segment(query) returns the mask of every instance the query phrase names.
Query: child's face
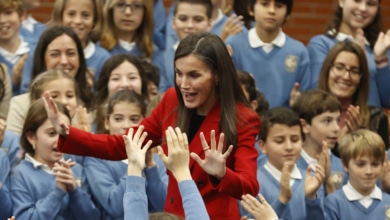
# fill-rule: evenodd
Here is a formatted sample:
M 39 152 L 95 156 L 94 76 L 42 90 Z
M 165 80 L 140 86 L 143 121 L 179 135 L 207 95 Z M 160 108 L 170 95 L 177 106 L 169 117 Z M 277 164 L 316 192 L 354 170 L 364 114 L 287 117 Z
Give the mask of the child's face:
M 345 51 L 343 51 L 338 54 L 333 63 L 333 65 L 330 69 L 328 80 L 328 86 L 331 94 L 332 94 L 338 98 L 349 98 L 353 96 L 357 89 L 360 83 L 360 70 L 359 59 L 357 55 L 353 53 Z M 348 73 L 346 69 L 349 69 Z
M 257 0 L 257 1 L 254 6 L 254 10 L 249 12 L 250 15 L 254 16 L 257 29 L 263 31 L 269 32 L 273 32 L 279 30 L 282 26 L 286 18 L 287 11 L 287 7 L 286 4 L 284 4 L 277 2 L 273 0 Z
M 142 90 L 142 82 L 141 77 L 137 68 L 131 63 L 127 61 L 124 61 L 124 62 L 114 69 L 111 73 L 109 78 L 108 87 L 108 97 L 110 97 L 118 91 L 128 89 L 133 91 L 139 94 L 141 94 Z
M 358 1 L 354 0 L 339 0 L 339 5 L 342 9 L 343 17 L 343 23 L 347 24 L 350 28 L 354 30 L 367 27 L 374 19 L 378 11 L 379 5 L 379 1 L 377 0 L 362 0 Z
M 77 99 L 76 95 L 74 82 L 68 79 L 62 78 L 61 78 L 49 82 L 44 85 L 43 90 L 44 91 L 49 91 L 50 94 L 53 99 L 65 105 L 67 108 L 72 118 L 74 117 L 77 106 Z
M 154 82 L 150 81 L 148 83 L 148 89 L 149 99 L 151 100 L 156 96 L 158 95 L 158 87 Z
M 63 70 L 75 78 L 80 65 L 79 60 L 79 55 L 77 49 L 76 43 L 74 42 L 72 38 L 65 34 L 63 34 L 52 41 L 47 47 L 44 57 L 46 65 L 46 69 L 50 70 L 55 69 Z
M 91 0 L 67 0 L 62 16 L 62 21 L 63 25 L 71 28 L 77 35 L 83 44 L 87 45 L 86 44 L 88 40 L 88 36 L 92 30 L 94 25 L 94 6 Z
M 115 103 L 112 114 L 110 114 L 109 118 L 105 120 L 105 127 L 108 131 L 109 129 L 110 134 L 119 135 L 123 134 L 127 131 L 126 130 L 133 126 L 137 126 L 143 118 L 140 107 L 135 103 L 121 102 L 116 104 Z
M 8 41 L 19 36 L 19 30 L 20 29 L 22 20 L 21 17 L 15 9 L 11 9 L 4 11 L 0 12 L 0 41 Z
M 49 120 L 46 120 L 37 130 L 34 134 L 27 134 L 28 141 L 35 147 L 34 159 L 42 163 L 46 164 L 50 167 L 54 165 L 54 163 L 58 161 L 63 158 L 63 153 L 59 152 L 57 148 L 57 143 L 59 134 L 58 134 L 53 126 Z M 60 116 L 65 123 L 70 124 L 69 120 L 64 114 L 60 113 Z
M 205 6 L 197 4 L 182 3 L 178 3 L 177 12 L 173 20 L 173 27 L 176 32 L 180 41 L 190 34 L 203 31 L 209 32 L 211 28 L 211 22 L 207 15 L 207 11 Z
M 376 183 L 380 176 L 382 168 L 382 163 L 380 159 L 375 159 L 368 156 L 361 156 L 350 160 L 347 167 L 343 164 L 345 170 L 349 175 L 349 180 L 351 184 L 360 194 L 365 195 L 369 195 L 374 188 Z
M 329 148 L 333 148 L 337 141 L 337 139 L 340 129 L 339 124 L 340 112 L 330 112 L 328 111 L 323 113 L 312 118 L 311 124 L 306 123 L 304 127 L 304 131 L 307 135 L 306 134 L 306 139 L 312 139 L 318 146 L 322 146 L 322 141 L 326 141 Z
M 140 5 L 143 5 L 143 1 L 139 0 L 118 0 L 116 4 L 114 5 L 113 10 L 113 22 L 115 25 L 116 31 L 123 33 L 133 33 L 141 26 L 144 14 L 145 12 L 146 14 L 145 7 Z M 133 6 L 129 7 L 128 7 L 124 4 L 130 4 Z
M 299 158 L 302 146 L 302 139 L 300 126 L 298 125 L 290 127 L 286 125 L 280 124 L 275 124 L 270 127 L 267 137 L 266 142 L 260 141 L 260 146 L 263 153 L 267 154 L 268 161 L 279 170 L 282 170 L 283 165 L 286 163 L 290 165 L 294 165 Z

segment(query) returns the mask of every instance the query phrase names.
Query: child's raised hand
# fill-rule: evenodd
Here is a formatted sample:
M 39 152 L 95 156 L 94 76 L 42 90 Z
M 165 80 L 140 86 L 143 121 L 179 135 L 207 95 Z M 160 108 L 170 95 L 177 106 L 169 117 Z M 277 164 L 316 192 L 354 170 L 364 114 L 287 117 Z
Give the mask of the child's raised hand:
M 389 58 L 387 57 L 387 53 L 390 48 L 390 28 L 386 33 L 382 32 L 379 33 L 377 40 L 374 46 L 374 50 L 375 60 L 378 61 L 385 60 Z M 388 63 L 388 59 L 387 61 L 386 64 Z
M 388 159 L 388 152 L 386 152 L 385 155 L 385 159 L 383 163 L 381 176 L 382 186 L 382 190 L 387 193 L 390 193 L 390 161 Z
M 324 170 L 325 176 L 324 183 L 325 181 L 325 186 L 326 194 L 328 195 L 336 190 L 336 189 L 331 177 L 331 164 L 329 150 L 326 141 L 322 141 L 322 150 L 318 157 L 318 163 Z
M 134 130 L 135 129 L 131 128 L 130 127 L 128 134 L 123 136 L 124 141 L 126 145 L 126 149 L 128 160 L 128 175 L 140 176 L 142 175 L 142 171 L 145 166 L 145 156 L 153 141 L 149 140 L 144 147 L 142 147 L 143 143 L 147 136 L 147 132 L 144 132 L 144 126 L 140 125 L 137 130 L 135 134 L 133 136 Z
M 181 132 L 180 128 L 175 128 L 175 131 L 171 126 L 165 131 L 168 149 L 168 156 L 165 155 L 162 148 L 158 145 L 158 154 L 165 165 L 166 165 L 167 169 L 171 171 L 178 183 L 179 182 L 185 180 L 192 179 L 189 168 L 189 156 L 188 139 L 185 133 Z
M 89 112 L 88 114 L 86 108 L 79 106 L 78 108 L 77 106 L 76 112 L 77 122 L 73 124 L 73 126 L 81 130 L 83 130 L 87 132 L 91 132 L 91 120 Z
M 291 174 L 290 165 L 286 163 L 283 165 L 282 172 L 280 182 L 280 188 L 279 201 L 283 203 L 283 204 L 287 204 L 291 198 L 292 196 L 292 190 L 290 184 L 290 180 Z
M 215 177 L 220 180 L 225 176 L 226 172 L 226 161 L 233 149 L 232 145 L 229 146 L 226 152 L 223 153 L 224 145 L 224 135 L 222 132 L 220 135 L 218 146 L 216 146 L 215 132 L 213 129 L 210 134 L 211 138 L 211 149 L 208 145 L 203 132 L 200 133 L 201 140 L 203 149 L 205 152 L 205 159 L 203 160 L 195 153 L 191 151 L 191 156 L 207 174 Z
M 305 186 L 304 190 L 305 194 L 306 197 L 310 199 L 315 199 L 316 197 L 316 193 L 317 191 L 324 182 L 325 178 L 325 172 L 323 168 L 318 164 L 316 164 L 315 167 L 316 168 L 315 175 L 312 175 L 313 168 L 310 166 L 309 165 L 306 171 Z
M 294 86 L 290 93 L 290 99 L 289 103 L 290 107 L 293 106 L 296 101 L 300 95 L 301 94 L 300 91 L 300 85 L 297 81 L 296 83 L 295 81 Z
M 249 194 L 247 194 L 242 196 L 242 200 L 240 202 L 244 209 L 248 211 L 256 220 L 274 220 L 279 218 L 273 209 L 261 194 L 258 195 L 260 202 L 254 197 Z
M 345 122 L 345 126 L 340 130 L 340 133 L 338 139 L 338 143 L 341 143 L 342 140 L 345 135 L 360 128 L 362 124 L 362 119 L 360 113 L 360 108 L 361 107 L 357 106 L 350 105 L 347 110 Z
M 44 94 L 43 99 L 46 112 L 48 114 L 48 118 L 54 127 L 57 132 L 58 133 L 62 136 L 67 137 L 69 133 L 69 128 L 68 126 L 60 116 L 60 113 L 57 106 L 55 102 L 50 95 L 50 94 L 47 90 Z
M 220 37 L 223 41 L 226 40 L 229 36 L 234 35 L 241 32 L 244 27 L 243 16 L 239 15 L 238 17 L 236 14 L 232 14 L 226 21 L 226 22 L 220 35 Z
M 12 218 L 8 218 L 8 220 L 15 220 L 15 216 L 10 217 Z

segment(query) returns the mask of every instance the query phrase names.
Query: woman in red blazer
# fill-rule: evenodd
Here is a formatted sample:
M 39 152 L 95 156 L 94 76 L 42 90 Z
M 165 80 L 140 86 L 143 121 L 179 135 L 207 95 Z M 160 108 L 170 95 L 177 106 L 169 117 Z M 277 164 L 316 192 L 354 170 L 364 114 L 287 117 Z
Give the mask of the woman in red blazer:
M 144 119 L 141 123 L 155 146 L 162 145 L 164 152 L 168 155 L 165 139 L 165 131 L 169 126 L 180 127 L 182 131 L 187 133 L 191 155 L 190 166 L 191 174 L 202 196 L 211 219 L 240 219 L 237 202 L 243 194 L 248 194 L 256 195 L 259 190 L 259 185 L 256 178 L 257 164 L 257 152 L 254 147 L 256 136 L 259 132 L 260 121 L 256 113 L 251 110 L 239 83 L 233 63 L 223 42 L 215 35 L 207 33 L 198 33 L 189 36 L 180 42 L 175 55 L 175 88 L 168 89 L 163 98 L 150 117 Z M 59 150 L 68 153 L 114 160 L 121 160 L 127 158 L 125 145 L 122 136 L 117 136 L 87 133 L 65 125 L 58 116 L 55 104 L 47 93 L 45 97 L 49 116 L 57 131 L 61 134 L 58 144 Z M 175 178 L 168 172 L 169 177 L 167 197 L 165 204 L 165 211 L 179 215 L 184 216 L 181 198 Z M 220 141 L 224 144 L 226 152 L 219 153 L 212 146 Z M 212 137 L 222 132 L 225 137 L 221 136 L 214 141 Z M 229 156 L 230 149 L 229 145 L 234 145 Z M 200 140 L 204 134 L 204 142 Z

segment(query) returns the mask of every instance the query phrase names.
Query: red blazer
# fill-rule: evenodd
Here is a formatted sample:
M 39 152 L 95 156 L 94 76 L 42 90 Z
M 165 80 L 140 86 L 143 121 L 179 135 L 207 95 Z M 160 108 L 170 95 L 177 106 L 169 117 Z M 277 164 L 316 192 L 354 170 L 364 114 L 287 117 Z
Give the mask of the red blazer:
M 220 182 L 206 173 L 191 157 L 189 166 L 193 179 L 197 185 L 205 203 L 208 212 L 211 219 L 235 220 L 240 218 L 237 200 L 241 198 L 241 195 L 249 193 L 255 196 L 259 191 L 259 185 L 256 178 L 257 168 L 257 151 L 254 147 L 256 139 L 260 126 L 260 121 L 255 112 L 241 104 L 237 104 L 237 123 L 238 143 L 227 161 L 227 171 L 225 176 Z M 122 136 L 107 135 L 101 134 L 92 134 L 78 130 L 72 127 L 67 138 L 59 137 L 58 148 L 64 152 L 73 154 L 96 157 L 104 159 L 117 160 L 121 160 L 127 158 L 125 146 Z M 167 147 L 165 141 L 165 130 L 170 126 L 175 126 L 176 118 L 177 117 L 176 110 L 178 102 L 175 90 L 172 88 L 167 91 L 163 98 L 150 117 L 145 118 L 141 123 L 145 128 L 148 133 L 148 138 L 152 139 L 154 145 L 161 145 L 167 154 Z M 213 129 L 219 134 L 218 126 L 220 113 L 220 104 L 218 101 L 209 112 L 189 146 L 189 150 L 196 153 L 202 158 L 204 158 L 204 153 L 200 139 L 200 134 L 201 130 L 205 135 L 206 139 L 210 144 L 210 131 Z M 181 198 L 177 183 L 172 174 L 168 171 L 169 178 L 167 196 L 165 204 L 165 211 L 176 214 L 180 216 L 184 216 Z

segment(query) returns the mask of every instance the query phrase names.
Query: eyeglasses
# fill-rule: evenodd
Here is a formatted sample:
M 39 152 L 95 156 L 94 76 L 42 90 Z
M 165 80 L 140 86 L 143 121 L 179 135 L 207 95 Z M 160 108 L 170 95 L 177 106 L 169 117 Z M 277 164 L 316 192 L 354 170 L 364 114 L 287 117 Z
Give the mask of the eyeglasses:
M 129 7 L 132 13 L 139 13 L 144 11 L 145 7 L 145 5 L 140 3 L 134 3 L 128 4 L 124 2 L 117 2 L 114 7 L 115 11 L 123 13 L 124 12 L 125 12 L 128 7 Z
M 336 76 L 344 76 L 345 73 L 349 73 L 349 77 L 352 79 L 356 79 L 356 80 L 361 78 L 362 77 L 362 73 L 359 67 L 354 67 L 348 69 L 343 63 L 337 63 L 331 65 L 333 72 Z

